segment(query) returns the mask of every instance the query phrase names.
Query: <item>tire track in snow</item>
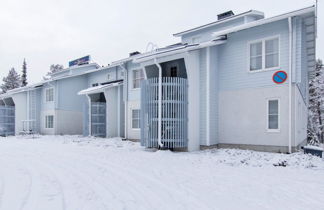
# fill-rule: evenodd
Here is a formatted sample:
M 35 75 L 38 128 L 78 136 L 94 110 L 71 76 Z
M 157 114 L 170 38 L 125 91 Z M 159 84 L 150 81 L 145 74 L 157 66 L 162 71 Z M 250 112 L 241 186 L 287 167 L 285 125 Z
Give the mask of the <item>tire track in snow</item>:
M 135 187 L 136 194 L 141 193 L 145 199 L 150 195 L 155 194 L 157 195 L 153 198 L 160 200 L 160 205 L 165 205 L 166 201 L 174 201 L 171 203 L 177 204 L 179 209 L 187 209 L 183 207 L 188 205 L 188 200 L 182 201 L 178 199 L 183 197 L 183 193 L 179 192 L 177 188 L 172 187 L 166 183 L 162 183 L 155 179 L 142 173 L 137 172 L 134 170 L 129 170 L 122 167 L 120 165 L 114 164 L 108 161 L 106 162 L 100 161 L 102 160 L 94 159 L 91 155 L 86 158 L 83 156 L 83 160 L 82 162 L 86 161 L 100 168 L 100 167 L 109 166 L 104 168 L 109 171 L 118 175 L 120 179 L 127 180 L 127 182 L 131 184 L 130 186 Z M 196 209 L 212 209 L 200 201 L 196 200 L 199 196 L 191 191 L 189 194 L 188 190 L 186 195 L 191 194 L 190 199 L 190 208 L 193 204 Z M 151 192 L 145 191 L 147 192 L 143 191 L 143 186 L 155 186 L 149 190 Z M 152 202 L 156 208 L 156 200 Z M 159 194 L 156 193 L 159 192 Z
M 62 166 L 66 164 L 66 160 L 64 161 L 58 161 L 57 156 L 53 161 L 53 157 L 44 157 L 43 160 L 47 159 L 46 160 L 46 163 L 51 165 L 52 166 L 56 165 L 56 169 L 62 169 L 58 171 L 64 171 L 64 174 L 61 174 L 61 177 L 65 177 L 62 179 L 65 179 L 69 177 L 70 181 L 71 182 L 67 182 L 69 186 L 67 187 L 69 188 L 73 188 L 76 194 L 82 194 L 80 191 L 82 188 L 87 189 L 87 192 L 83 192 L 83 194 L 78 196 L 85 197 L 93 202 L 93 198 L 99 200 L 104 209 L 107 209 L 107 207 L 103 200 L 93 188 L 91 184 L 89 182 L 85 177 L 80 175 L 74 166 L 73 167 L 67 166 Z M 85 201 L 81 199 L 78 199 L 80 200 L 74 203 L 81 203 L 74 209 L 84 209 L 84 205 L 80 204 Z M 64 193 L 64 184 L 62 184 L 62 190 Z

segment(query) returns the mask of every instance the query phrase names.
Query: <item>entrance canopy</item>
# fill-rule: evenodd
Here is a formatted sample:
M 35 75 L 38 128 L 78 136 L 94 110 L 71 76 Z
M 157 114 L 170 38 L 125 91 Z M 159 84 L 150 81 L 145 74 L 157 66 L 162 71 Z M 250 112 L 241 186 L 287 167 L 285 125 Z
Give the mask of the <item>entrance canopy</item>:
M 100 93 L 104 91 L 105 89 L 115 87 L 120 85 L 124 83 L 121 81 L 112 83 L 108 84 L 102 85 L 97 86 L 82 90 L 77 94 L 80 95 L 87 95 L 91 94 Z

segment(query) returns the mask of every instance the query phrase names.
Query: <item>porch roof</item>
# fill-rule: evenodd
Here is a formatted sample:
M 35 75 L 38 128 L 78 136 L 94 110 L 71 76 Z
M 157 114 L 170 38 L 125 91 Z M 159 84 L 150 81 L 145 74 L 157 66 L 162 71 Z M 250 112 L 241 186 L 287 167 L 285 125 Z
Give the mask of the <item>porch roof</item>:
M 78 91 L 78 95 L 85 95 L 99 93 L 103 92 L 105 89 L 115 87 L 120 85 L 123 84 L 123 81 L 117 81 L 119 82 L 115 82 L 103 85 L 99 85 L 94 87 L 92 87 L 82 90 L 79 92 Z

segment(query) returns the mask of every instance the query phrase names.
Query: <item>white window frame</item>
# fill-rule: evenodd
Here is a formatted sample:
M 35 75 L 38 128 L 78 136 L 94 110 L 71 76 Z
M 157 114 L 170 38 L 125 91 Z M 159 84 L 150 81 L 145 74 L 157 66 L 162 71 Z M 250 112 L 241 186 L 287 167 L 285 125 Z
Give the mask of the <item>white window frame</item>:
M 281 110 L 280 112 L 281 108 L 281 105 L 280 98 L 268 98 L 266 101 L 267 105 L 266 106 L 266 120 L 267 120 L 266 124 L 266 128 L 267 132 L 280 132 L 281 124 L 280 126 Z M 269 101 L 274 101 L 272 100 L 277 100 L 278 102 L 278 128 L 276 129 L 269 129 Z
M 274 36 L 268 37 L 261 39 L 250 41 L 249 41 L 247 45 L 247 49 L 248 61 L 247 60 L 248 65 L 247 68 L 249 73 L 263 72 L 266 71 L 278 70 L 281 69 L 281 48 L 280 50 L 281 42 L 280 35 L 276 35 Z M 270 40 L 274 40 L 272 39 L 278 39 L 278 66 L 269 68 L 265 68 L 266 62 L 266 52 L 265 45 L 266 41 Z M 250 49 L 250 45 L 261 42 L 262 42 L 262 68 L 258 70 L 250 70 L 251 53 Z
M 136 69 L 132 70 L 132 90 L 137 90 L 141 88 L 139 87 L 134 87 L 135 81 L 136 80 L 137 80 L 141 81 L 145 79 L 145 77 L 144 72 L 142 68 L 138 68 L 140 69 Z M 135 71 L 140 71 L 142 72 L 142 76 L 144 77 L 140 78 L 135 78 Z
M 45 115 L 45 128 L 48 129 L 54 129 L 54 115 Z M 50 123 L 49 122 L 49 117 L 52 117 L 53 121 L 52 119 L 52 127 L 49 127 Z
M 140 129 L 141 125 L 140 127 L 141 117 L 141 111 L 138 107 L 138 109 L 134 108 L 132 109 L 131 110 L 131 128 L 134 130 L 140 130 Z M 139 128 L 134 128 L 133 125 L 133 111 L 134 111 L 137 110 L 139 111 L 139 115 L 138 119 L 139 123 Z
M 45 102 L 48 103 L 54 102 L 54 88 L 52 87 L 48 88 L 46 88 L 45 91 Z M 48 94 L 48 90 L 49 91 L 52 90 L 52 100 L 48 100 L 49 96 L 46 94 Z

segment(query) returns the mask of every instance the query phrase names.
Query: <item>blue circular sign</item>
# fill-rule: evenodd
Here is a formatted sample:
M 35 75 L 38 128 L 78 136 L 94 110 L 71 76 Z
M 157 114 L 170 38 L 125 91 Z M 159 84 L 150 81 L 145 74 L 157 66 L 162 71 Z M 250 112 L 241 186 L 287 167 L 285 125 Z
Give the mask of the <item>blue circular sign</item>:
M 273 81 L 277 84 L 281 84 L 284 83 L 287 79 L 287 73 L 284 71 L 278 71 L 273 74 L 273 79 L 272 77 Z

